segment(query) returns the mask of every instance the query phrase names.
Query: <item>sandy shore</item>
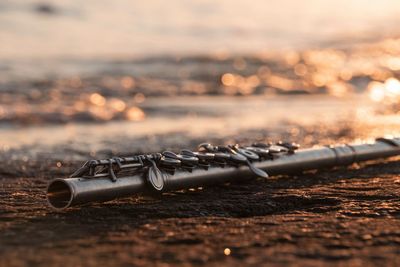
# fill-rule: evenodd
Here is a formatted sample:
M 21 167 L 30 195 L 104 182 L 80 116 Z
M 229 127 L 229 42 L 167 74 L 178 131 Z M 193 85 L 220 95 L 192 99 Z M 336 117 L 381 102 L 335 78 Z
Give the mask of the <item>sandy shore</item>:
M 44 195 L 47 178 L 10 177 L 2 179 L 0 221 L 0 266 L 96 266 L 102 264 L 117 266 L 140 266 L 197 265 L 206 263 L 210 265 L 239 266 L 245 264 L 258 265 L 334 265 L 338 264 L 350 266 L 375 265 L 395 266 L 399 264 L 400 225 L 399 184 L 398 174 L 400 167 L 397 161 L 385 161 L 346 169 L 288 177 L 273 178 L 266 181 L 258 180 L 248 184 L 235 184 L 203 189 L 199 191 L 168 194 L 159 199 L 130 198 L 59 213 L 52 212 L 46 205 Z
M 57 213 L 49 209 L 45 200 L 45 187 L 51 177 L 65 177 L 80 165 L 82 161 L 90 157 L 90 153 L 58 146 L 53 153 L 39 159 L 23 157 L 25 148 L 16 149 L 2 154 L 0 200 L 0 266 L 97 266 L 101 264 L 119 266 L 178 265 L 182 266 L 206 264 L 211 266 L 274 265 L 346 265 L 350 266 L 375 265 L 395 266 L 399 264 L 400 231 L 399 178 L 400 165 L 396 159 L 373 162 L 348 168 L 280 177 L 254 181 L 249 184 L 235 184 L 167 194 L 158 199 L 134 197 Z M 296 131 L 288 131 L 276 128 L 243 131 L 240 140 L 233 136 L 212 140 L 218 142 L 246 141 L 258 137 L 259 141 L 270 139 L 273 131 L 276 138 L 299 141 L 306 147 L 316 143 L 330 143 L 336 140 L 349 141 L 355 139 L 359 132 L 366 132 L 366 128 L 319 125 L 303 127 L 299 124 Z M 167 147 L 176 148 L 184 146 L 193 148 L 200 138 L 176 134 L 173 139 L 169 134 L 156 137 L 160 149 Z M 144 138 L 137 140 L 135 152 L 145 151 L 150 146 L 151 140 Z M 112 156 L 114 151 L 98 151 L 96 157 L 101 158 Z M 61 155 L 66 155 L 60 162 Z M 62 167 L 56 166 L 59 161 Z

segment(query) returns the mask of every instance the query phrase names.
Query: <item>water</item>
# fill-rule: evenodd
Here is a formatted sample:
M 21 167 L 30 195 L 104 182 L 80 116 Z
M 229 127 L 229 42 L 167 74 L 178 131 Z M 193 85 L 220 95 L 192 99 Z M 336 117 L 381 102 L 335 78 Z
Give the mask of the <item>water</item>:
M 400 6 L 397 0 L 366 1 L 362 0 L 311 0 L 305 1 L 287 0 L 275 1 L 271 0 L 237 1 L 224 0 L 218 1 L 191 1 L 187 0 L 171 1 L 154 0 L 144 1 L 117 0 L 113 1 L 90 0 L 86 1 L 70 0 L 49 1 L 35 0 L 3 0 L 0 4 L 0 59 L 65 58 L 102 57 L 151 56 L 163 54 L 206 54 L 220 52 L 244 53 L 277 50 L 284 48 L 306 48 L 334 42 L 342 45 L 365 40 L 377 39 L 385 35 L 398 34 Z
M 251 133 L 258 132 L 265 138 L 267 132 L 275 133 L 277 138 L 292 129 L 315 129 L 315 134 L 334 129 L 346 129 L 348 123 L 352 131 L 362 124 L 358 136 L 367 138 L 379 135 L 399 133 L 400 87 L 400 41 L 399 37 L 400 7 L 397 0 L 366 1 L 324 0 L 297 1 L 293 0 L 217 1 L 97 1 L 60 0 L 56 1 L 14 0 L 0 2 L 0 149 L 7 150 L 24 146 L 35 146 L 46 150 L 48 146 L 64 144 L 68 147 L 86 151 L 117 147 L 119 151 L 133 148 L 125 145 L 125 139 L 138 144 L 143 137 L 158 135 L 176 137 L 174 142 L 187 143 L 193 139 L 217 138 L 224 140 L 238 136 L 254 137 Z M 340 135 L 331 134 L 332 139 Z M 154 144 L 147 140 L 144 144 Z
M 150 145 L 156 136 L 170 136 L 168 142 L 160 146 L 168 146 L 172 142 L 184 143 L 194 139 L 198 140 L 225 139 L 231 137 L 235 138 L 253 136 L 257 138 L 266 134 L 278 140 L 282 134 L 289 133 L 296 138 L 298 130 L 310 128 L 310 133 L 315 139 L 317 132 L 313 133 L 312 129 L 319 131 L 332 131 L 329 136 L 348 127 L 360 134 L 358 138 L 370 138 L 387 134 L 400 135 L 400 118 L 396 116 L 385 116 L 374 114 L 375 106 L 371 106 L 368 99 L 361 97 L 336 98 L 320 96 L 287 97 L 289 96 L 235 98 L 229 97 L 183 97 L 148 100 L 146 104 L 147 108 L 157 111 L 147 116 L 145 120 L 137 122 L 125 121 L 116 121 L 105 123 L 71 123 L 59 125 L 51 125 L 9 126 L 0 130 L 0 148 L 8 149 L 26 146 L 37 149 L 43 147 L 59 145 L 65 145 L 80 151 L 95 151 L 114 148 L 125 151 L 129 147 L 134 147 L 135 140 L 145 140 L 140 146 Z

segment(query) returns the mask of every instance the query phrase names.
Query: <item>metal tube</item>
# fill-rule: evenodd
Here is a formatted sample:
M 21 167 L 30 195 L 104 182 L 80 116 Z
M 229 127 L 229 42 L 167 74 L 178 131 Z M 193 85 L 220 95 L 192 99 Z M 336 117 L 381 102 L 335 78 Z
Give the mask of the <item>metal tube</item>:
M 47 199 L 50 206 L 58 210 L 62 210 L 69 207 L 92 202 L 102 202 L 111 200 L 116 198 L 125 197 L 145 191 L 146 188 L 143 177 L 137 175 L 135 176 L 120 177 L 117 181 L 113 182 L 108 178 L 68 178 L 66 179 L 58 178 L 50 182 L 47 188 Z
M 322 169 L 337 166 L 349 165 L 355 162 L 365 161 L 393 156 L 400 155 L 400 139 L 377 139 L 375 143 L 367 144 L 345 145 L 300 150 L 290 155 L 284 155 L 272 160 L 266 160 L 259 162 L 253 163 L 254 166 L 274 175 L 291 173 L 305 170 Z M 131 176 L 119 177 L 116 181 L 112 181 L 109 177 L 93 178 L 86 178 L 82 177 L 62 179 L 60 178 L 52 180 L 47 187 L 47 197 L 49 205 L 57 210 L 62 210 L 72 206 L 93 202 L 100 202 L 133 195 L 140 193 L 145 193 L 149 191 L 149 186 L 146 182 L 143 173 Z M 230 167 L 224 168 L 216 167 L 212 167 L 208 170 L 197 168 L 191 172 L 179 170 L 173 175 L 168 175 L 165 181 L 165 187 L 163 191 L 182 189 L 218 183 L 228 182 L 243 179 L 249 179 L 255 177 L 246 165 L 239 167 Z

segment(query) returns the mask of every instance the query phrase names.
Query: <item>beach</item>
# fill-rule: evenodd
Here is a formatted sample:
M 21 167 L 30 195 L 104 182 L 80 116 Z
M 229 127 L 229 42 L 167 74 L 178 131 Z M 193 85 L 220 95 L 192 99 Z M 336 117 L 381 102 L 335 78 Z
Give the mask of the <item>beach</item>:
M 0 2 L 0 192 L 0 266 L 188 266 L 199 265 L 218 266 L 396 266 L 400 264 L 400 164 L 399 157 L 356 164 L 346 167 L 277 176 L 245 182 L 229 183 L 165 193 L 159 196 L 136 196 L 55 212 L 46 201 L 46 186 L 51 179 L 68 177 L 87 160 L 187 149 L 196 150 L 200 143 L 208 142 L 218 145 L 287 141 L 299 143 L 301 148 L 370 141 L 383 136 L 400 136 L 400 33 L 397 29 L 399 8 L 397 1 L 387 0 L 365 5 L 363 1 L 280 1 L 255 1 L 250 5 L 245 2 L 178 1 L 167 4 L 161 1 L 136 2 L 62 1 L 46 2 L 32 0 Z

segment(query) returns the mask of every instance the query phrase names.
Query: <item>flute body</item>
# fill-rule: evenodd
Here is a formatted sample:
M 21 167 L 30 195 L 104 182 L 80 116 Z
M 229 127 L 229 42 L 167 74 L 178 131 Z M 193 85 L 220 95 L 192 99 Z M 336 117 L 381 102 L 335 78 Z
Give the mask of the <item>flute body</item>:
M 253 178 L 257 176 L 266 177 L 266 173 L 270 175 L 277 175 L 349 165 L 359 162 L 400 155 L 400 138 L 379 138 L 373 143 L 339 145 L 305 149 L 297 149 L 287 143 L 275 145 L 257 145 L 243 148 L 238 146 L 224 147 L 214 147 L 208 144 L 203 145 L 203 151 L 199 152 L 181 151 L 181 154 L 168 153 L 138 156 L 130 158 L 115 158 L 107 160 L 97 161 L 93 160 L 88 162 L 70 178 L 58 178 L 51 181 L 47 188 L 47 199 L 51 207 L 57 210 L 63 210 L 69 207 L 94 202 L 101 202 L 142 193 L 162 192 L 202 186 L 218 183 L 230 182 Z M 120 169 L 132 170 L 132 173 L 118 175 Z

